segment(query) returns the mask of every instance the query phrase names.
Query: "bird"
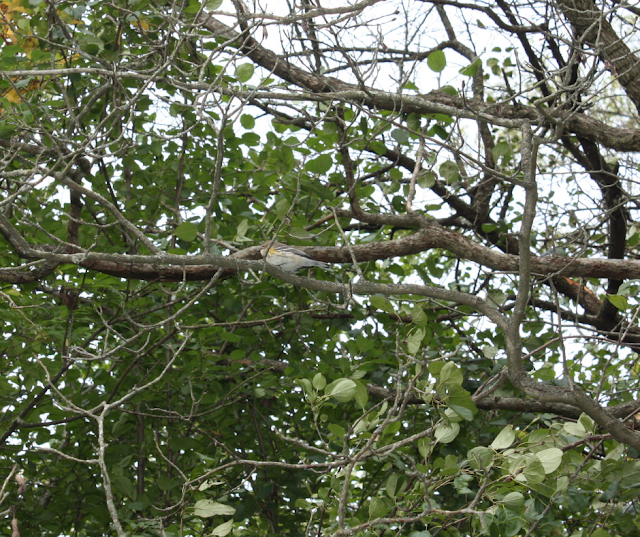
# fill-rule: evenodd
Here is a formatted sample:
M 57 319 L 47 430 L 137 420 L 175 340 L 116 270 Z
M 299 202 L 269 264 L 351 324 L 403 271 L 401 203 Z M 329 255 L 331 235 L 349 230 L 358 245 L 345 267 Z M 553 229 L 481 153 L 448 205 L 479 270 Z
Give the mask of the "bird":
M 262 246 L 260 250 L 261 255 L 268 263 L 281 269 L 287 272 L 293 272 L 303 268 L 307 268 L 315 266 L 325 269 L 331 269 L 330 264 L 315 260 L 303 251 L 297 248 L 275 241 L 266 241 Z

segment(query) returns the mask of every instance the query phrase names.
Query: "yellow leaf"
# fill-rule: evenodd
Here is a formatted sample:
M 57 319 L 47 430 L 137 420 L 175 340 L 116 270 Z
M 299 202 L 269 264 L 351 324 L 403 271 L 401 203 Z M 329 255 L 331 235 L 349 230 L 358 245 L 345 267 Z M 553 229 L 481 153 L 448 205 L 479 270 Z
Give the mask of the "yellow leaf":
M 22 101 L 18 93 L 14 89 L 10 89 L 2 96 L 9 101 L 14 103 L 18 103 Z
M 0 10 L 6 13 L 16 12 L 20 12 L 27 13 L 27 9 L 23 8 L 20 4 L 20 0 L 3 0 L 0 3 Z
M 84 24 L 84 22 L 80 20 L 72 18 L 71 16 L 64 11 L 58 10 L 57 12 L 61 19 L 65 21 L 68 24 L 77 25 Z
M 68 67 L 71 62 L 71 61 L 80 59 L 79 58 L 79 54 L 75 54 L 70 57 L 70 58 L 67 59 L 63 58 L 55 61 L 57 67 L 62 68 Z
M 15 34 L 11 28 L 8 24 L 2 24 L 0 27 L 2 28 L 0 31 L 0 35 L 5 42 L 9 42 L 13 45 L 17 44 L 17 38 Z M 11 17 L 6 16 L 9 18 Z
M 28 58 L 32 57 L 31 56 L 32 51 L 38 48 L 39 43 L 37 39 L 32 37 L 28 37 L 23 41 L 22 46 L 23 49 L 26 53 Z

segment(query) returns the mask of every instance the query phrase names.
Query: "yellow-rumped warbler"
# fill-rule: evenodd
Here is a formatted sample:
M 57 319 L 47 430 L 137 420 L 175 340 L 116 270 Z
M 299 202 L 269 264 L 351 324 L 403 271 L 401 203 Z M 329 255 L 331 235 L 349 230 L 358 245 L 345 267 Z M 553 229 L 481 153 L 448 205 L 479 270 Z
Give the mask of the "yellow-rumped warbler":
M 330 265 L 324 262 L 318 261 L 312 258 L 303 251 L 291 246 L 278 242 L 267 241 L 262 246 L 260 250 L 261 255 L 268 263 L 288 272 L 293 272 L 303 268 L 315 266 L 325 269 L 330 269 Z

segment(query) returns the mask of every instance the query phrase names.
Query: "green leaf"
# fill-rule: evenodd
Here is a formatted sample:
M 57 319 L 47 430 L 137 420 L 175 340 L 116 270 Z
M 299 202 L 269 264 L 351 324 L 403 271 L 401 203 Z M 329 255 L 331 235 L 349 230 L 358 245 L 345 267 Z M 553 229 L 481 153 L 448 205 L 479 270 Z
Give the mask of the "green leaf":
M 236 334 L 222 330 L 219 334 L 221 339 L 234 343 L 238 343 L 240 341 L 240 337 Z
M 259 145 L 260 141 L 260 135 L 255 133 L 244 133 L 241 138 L 244 145 L 251 147 Z
M 431 128 L 428 134 L 432 136 L 434 134 L 440 137 L 441 139 L 446 140 L 449 138 L 449 134 L 445 128 L 444 128 L 440 125 L 436 124 Z
M 504 506 L 515 511 L 519 510 L 524 504 L 524 495 L 520 492 L 516 492 L 509 493 L 503 498 L 502 502 Z
M 104 50 L 104 42 L 99 38 L 94 35 L 82 34 L 77 37 L 78 43 L 83 50 L 90 54 L 97 54 Z
M 445 409 L 445 413 L 444 411 L 446 417 L 450 423 L 457 423 L 462 422 L 464 418 L 453 409 L 450 407 Z
M 418 185 L 422 188 L 428 189 L 433 187 L 436 182 L 435 174 L 432 171 L 422 173 L 418 176 L 417 181 Z
M 568 490 L 569 480 L 568 476 L 560 476 L 557 481 L 556 488 L 556 492 L 559 492 L 564 493 Z
M 502 306 L 506 301 L 509 296 L 499 289 L 487 289 L 487 299 L 495 305 Z
M 114 488 L 117 492 L 130 498 L 135 500 L 136 494 L 135 487 L 133 486 L 133 482 L 125 476 L 118 475 L 113 477 L 112 482 Z
M 199 9 L 200 11 L 201 4 L 199 0 L 189 0 L 188 4 L 187 5 L 183 11 L 187 14 L 193 14 L 198 13 Z
M 244 83 L 251 79 L 254 73 L 254 65 L 251 63 L 247 63 L 240 65 L 236 68 L 235 72 L 235 76 L 239 81 Z
M 306 395 L 315 394 L 315 390 L 313 389 L 312 384 L 308 379 L 302 378 L 303 379 L 298 379 L 298 382 L 302 387 Z
M 128 417 L 126 414 L 122 414 L 114 424 L 112 428 L 112 434 L 116 436 L 120 434 L 125 431 L 127 427 Z
M 533 455 L 528 458 L 522 475 L 526 478 L 527 485 L 533 485 L 538 484 L 543 482 L 545 477 L 545 471 L 544 467 L 541 462 L 536 455 Z
M 412 311 L 412 320 L 413 324 L 418 325 L 416 326 L 424 327 L 428 324 L 429 320 L 424 312 L 424 311 L 420 305 L 416 304 Z
M 185 241 L 190 242 L 196 239 L 197 235 L 197 226 L 191 222 L 183 222 L 175 228 L 173 234 L 180 239 Z
M 220 481 L 216 481 L 208 480 L 203 482 L 198 486 L 197 490 L 199 491 L 203 491 L 207 490 L 213 486 L 224 484 L 224 482 Z
M 501 72 L 499 64 L 499 60 L 496 58 L 488 58 L 486 62 L 487 66 L 491 68 L 492 73 L 495 75 L 500 75 Z
M 449 408 L 453 410 L 463 418 L 464 420 L 471 421 L 473 420 L 475 413 L 474 411 L 464 406 L 451 404 L 450 403 Z
M 471 77 L 475 76 L 478 70 L 481 65 L 481 60 L 477 57 L 472 63 L 467 66 L 460 69 L 460 74 Z
M 369 515 L 369 519 L 372 519 L 382 517 L 388 512 L 388 506 L 385 500 L 382 498 L 375 497 L 370 500 L 368 511 Z
M 545 381 L 553 381 L 556 377 L 556 373 L 554 368 L 554 364 L 546 363 L 541 365 L 543 366 L 535 372 L 535 376 L 539 379 Z
M 167 475 L 160 475 L 157 480 L 158 484 L 158 488 L 163 491 L 171 490 L 176 483 Z
M 495 162 L 498 163 L 501 158 L 504 158 L 504 160 L 509 160 L 511 156 L 511 147 L 506 141 L 501 141 L 494 145 L 492 152 L 493 156 Z
M 566 422 L 563 426 L 564 431 L 568 434 L 575 437 L 579 438 L 583 438 L 586 436 L 587 432 L 581 423 Z
M 429 54 L 427 60 L 427 64 L 430 69 L 435 72 L 439 72 L 443 71 L 446 66 L 446 58 L 445 53 L 441 50 L 436 50 Z
M 490 449 L 486 447 L 482 446 L 477 446 L 468 451 L 467 456 L 470 467 L 476 470 L 487 469 L 491 464 L 493 460 L 495 453 Z
M 314 377 L 312 381 L 313 386 L 316 390 L 320 391 L 324 389 L 327 383 L 325 378 L 323 374 L 321 373 L 317 373 Z
M 365 384 L 360 381 L 356 381 L 356 388 L 355 399 L 359 406 L 360 406 L 364 409 L 368 401 L 369 395 Z
M 417 353 L 420 349 L 425 333 L 424 329 L 418 328 L 410 333 L 406 338 L 407 346 L 407 350 L 409 354 L 413 354 Z
M 448 384 L 446 388 L 448 396 L 447 401 L 450 406 L 460 406 L 465 408 L 476 414 L 478 410 L 471 398 L 471 394 L 460 385 L 452 384 Z
M 323 130 L 325 135 L 330 135 L 335 134 L 338 132 L 338 128 L 335 122 L 331 121 L 325 121 L 323 124 Z M 366 125 L 366 120 L 365 123 Z
M 287 214 L 291 207 L 291 203 L 287 199 L 281 198 L 275 205 L 276 215 L 279 220 L 283 219 Z
M 0 121 L 0 138 L 7 138 L 11 136 L 16 132 L 16 128 L 14 124 L 3 121 Z
M 397 142 L 404 145 L 408 143 L 410 139 L 409 133 L 407 131 L 400 129 L 394 129 L 391 133 L 391 137 Z
M 230 533 L 233 528 L 234 519 L 231 519 L 226 522 L 215 527 L 209 535 L 217 537 L 224 537 Z
M 433 446 L 432 444 L 428 438 L 423 438 L 418 441 L 418 450 L 421 456 L 426 459 L 430 454 Z
M 305 166 L 305 170 L 311 173 L 322 175 L 326 174 L 330 170 L 333 165 L 333 160 L 330 154 L 321 154 L 315 159 L 308 161 Z
M 355 395 L 356 391 L 356 384 L 352 379 L 343 378 L 338 381 L 333 387 L 333 388 L 329 394 L 340 402 L 347 402 L 353 399 Z
M 368 298 L 373 307 L 389 313 L 393 313 L 394 311 L 392 304 L 384 297 L 379 295 L 375 295 Z
M 609 485 L 605 491 L 598 498 L 598 500 L 605 503 L 617 497 L 619 493 L 619 480 L 614 479 Z
M 545 473 L 549 474 L 555 471 L 560 465 L 562 461 L 562 457 L 563 453 L 560 449 L 553 447 L 537 452 L 536 455 L 540 461 L 543 466 Z
M 247 114 L 243 114 L 240 119 L 240 123 L 245 129 L 250 130 L 254 128 L 255 126 L 255 120 L 253 116 Z
M 579 418 L 578 422 L 583 426 L 585 430 L 589 433 L 593 432 L 595 429 L 595 423 L 593 419 L 591 417 L 584 413 L 582 413 Z
M 194 514 L 202 518 L 208 518 L 213 516 L 222 515 L 231 516 L 237 511 L 233 507 L 207 499 L 202 499 L 197 501 L 194 507 Z
M 489 359 L 493 359 L 497 354 L 498 353 L 498 349 L 496 347 L 487 345 L 482 348 L 482 352 L 485 357 Z
M 453 87 L 449 85 L 445 85 L 447 86 L 441 86 L 440 91 L 444 93 L 454 97 L 458 96 L 458 91 Z
M 610 303 L 614 305 L 617 309 L 623 311 L 629 308 L 629 305 L 626 297 L 619 295 L 612 295 L 608 294 L 607 297 Z
M 446 386 L 461 386 L 464 380 L 461 372 L 459 368 L 455 362 L 447 362 L 444 366 L 440 372 L 439 378 L 441 383 Z
M 243 219 L 240 223 L 237 228 L 236 234 L 234 238 L 234 242 L 246 242 L 252 240 L 245 236 L 249 227 L 249 222 L 247 219 Z
M 205 5 L 206 9 L 210 11 L 214 11 L 219 9 L 223 2 L 223 0 L 207 0 L 206 4 Z
M 452 442 L 458 435 L 460 431 L 460 426 L 456 423 L 451 423 L 449 426 L 442 424 L 436 427 L 434 432 L 434 436 L 439 443 L 446 444 Z
M 439 170 L 440 174 L 445 180 L 449 184 L 453 183 L 459 179 L 459 171 L 458 167 L 456 163 L 452 161 L 446 161 L 441 164 Z
M 471 480 L 472 482 L 473 477 L 467 474 L 462 474 L 455 477 L 453 483 L 457 493 L 460 495 L 466 495 L 475 493 L 470 489 L 468 485 Z
M 515 439 L 515 433 L 512 425 L 506 425 L 501 431 L 498 435 L 489 446 L 495 450 L 500 450 L 505 449 L 511 446 Z
M 636 460 L 623 463 L 623 468 L 622 477 L 620 480 L 620 486 L 626 489 L 632 487 L 637 488 L 640 483 L 640 461 Z
M 397 487 L 398 481 L 400 477 L 398 474 L 391 474 L 387 480 L 385 489 L 387 494 L 392 501 L 396 497 Z
M 387 148 L 385 144 L 381 142 L 377 141 L 373 141 L 368 144 L 368 148 L 375 152 L 376 154 L 381 155 L 385 155 L 387 151 Z
M 346 433 L 345 429 L 339 425 L 334 423 L 330 423 L 327 427 L 330 432 L 335 436 L 340 439 L 344 438 L 344 437 Z
M 408 128 L 414 131 L 419 131 L 421 126 L 421 115 L 417 113 L 410 113 L 407 117 L 407 124 Z

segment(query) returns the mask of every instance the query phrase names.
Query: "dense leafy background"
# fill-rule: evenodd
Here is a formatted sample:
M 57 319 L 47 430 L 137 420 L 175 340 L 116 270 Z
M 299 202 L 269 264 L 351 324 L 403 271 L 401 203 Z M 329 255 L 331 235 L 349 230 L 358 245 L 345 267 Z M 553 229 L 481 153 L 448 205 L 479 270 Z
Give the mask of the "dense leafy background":
M 620 2 L 473 3 L 402 1 L 244 5 L 240 0 L 207 2 L 2 0 L 0 78 L 0 272 L 1 322 L 0 431 L 2 535 L 219 535 L 408 535 L 412 537 L 475 535 L 638 536 L 639 440 L 629 426 L 638 407 L 637 220 L 637 8 Z M 275 236 L 335 265 L 333 272 L 314 269 L 298 278 L 264 266 L 255 247 Z

